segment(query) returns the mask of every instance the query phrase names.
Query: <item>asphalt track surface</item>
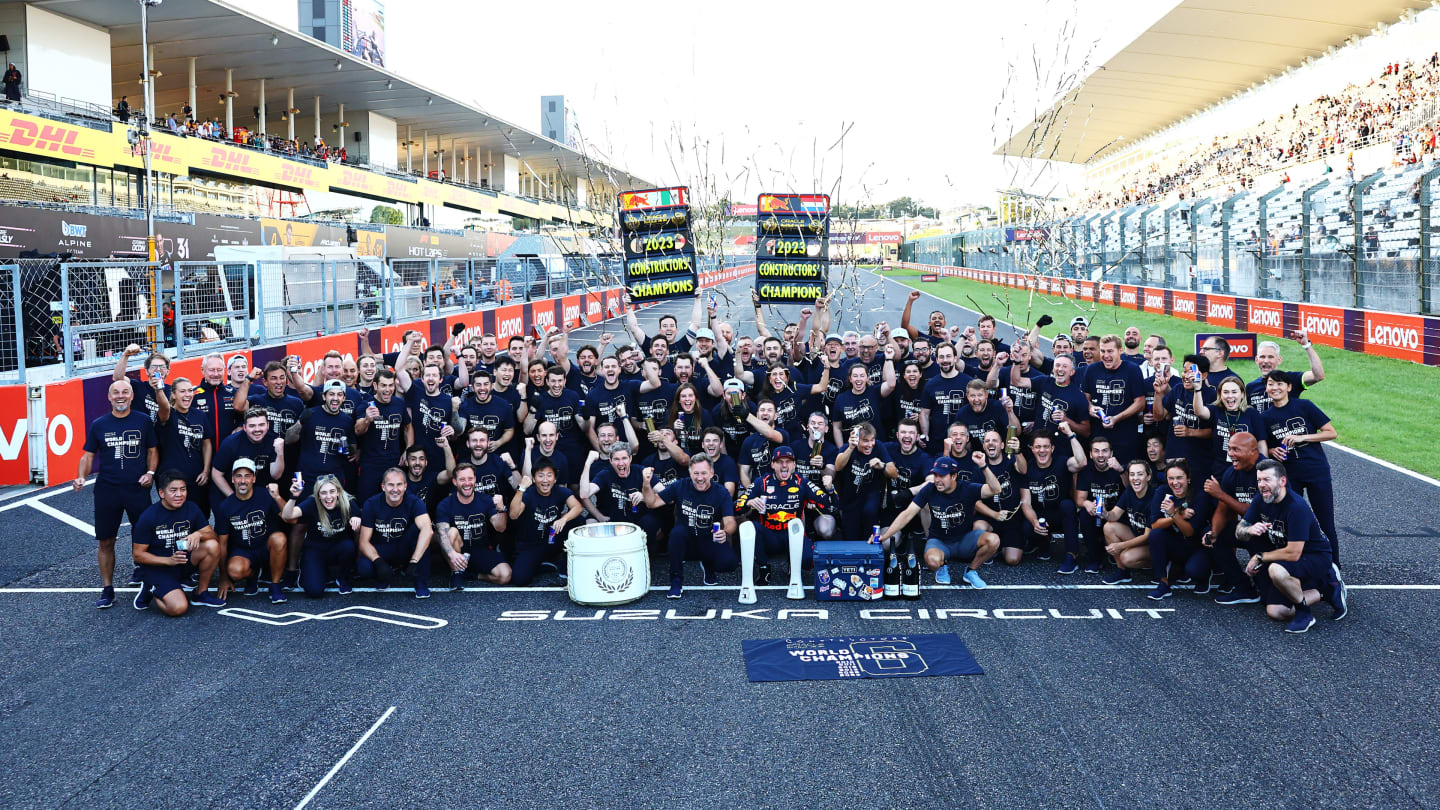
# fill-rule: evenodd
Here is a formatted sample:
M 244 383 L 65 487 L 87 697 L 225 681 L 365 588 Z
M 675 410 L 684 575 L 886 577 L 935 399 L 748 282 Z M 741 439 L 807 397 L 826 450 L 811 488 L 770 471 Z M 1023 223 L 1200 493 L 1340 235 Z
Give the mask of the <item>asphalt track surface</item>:
M 1434 486 L 1332 450 L 1347 580 L 1353 585 L 1351 615 L 1336 624 L 1323 604 L 1309 634 L 1289 637 L 1254 606 L 1223 607 L 1184 591 L 1160 604 L 1144 599 L 1145 586 L 1105 588 L 1094 575 L 1056 576 L 1053 561 L 984 567 L 988 590 L 926 589 L 922 601 L 880 604 L 791 602 L 773 588 L 741 614 L 731 574 L 715 589 L 689 587 L 679 603 L 654 592 L 625 609 L 656 611 L 636 621 L 572 604 L 552 578 L 549 589 L 440 591 L 424 602 L 399 589 L 271 606 L 263 597 L 233 598 L 226 612 L 197 608 L 180 621 L 131 610 L 125 588 L 112 611 L 96 612 L 90 492 L 14 493 L 0 505 L 0 608 L 5 611 L 0 731 L 10 747 L 0 777 L 2 807 L 321 807 L 440 806 L 507 807 L 1127 807 L 1196 806 L 1433 807 L 1440 804 L 1437 685 L 1440 591 Z M 982 676 L 749 684 L 741 656 L 742 639 L 957 632 L 987 672 Z M 884 296 L 889 321 L 897 325 L 905 289 L 892 284 Z M 116 568 L 130 571 L 126 527 Z M 975 318 L 956 306 L 940 305 L 959 323 Z M 779 611 L 827 609 L 824 618 Z M 731 284 L 735 301 L 747 299 L 742 281 Z

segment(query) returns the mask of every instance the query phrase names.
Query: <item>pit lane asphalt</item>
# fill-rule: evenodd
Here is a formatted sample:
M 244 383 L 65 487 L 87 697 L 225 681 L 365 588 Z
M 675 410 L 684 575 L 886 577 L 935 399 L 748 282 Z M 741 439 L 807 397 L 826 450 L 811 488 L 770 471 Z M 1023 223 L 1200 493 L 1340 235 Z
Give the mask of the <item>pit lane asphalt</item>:
M 1186 592 L 1156 604 L 1139 588 L 1057 589 L 1098 583 L 1097 577 L 1055 575 L 1052 562 L 983 568 L 990 590 L 927 590 L 919 603 L 789 603 L 781 590 L 763 590 L 755 607 L 736 605 L 734 590 L 690 589 L 678 604 L 653 593 L 624 609 L 658 611 L 656 619 L 620 620 L 578 606 L 557 590 L 437 592 L 425 602 L 403 592 L 351 594 L 272 607 L 261 597 L 232 599 L 231 606 L 273 616 L 367 606 L 448 622 L 433 631 L 348 617 L 275 626 L 199 608 L 175 622 L 130 609 L 127 591 L 110 612 L 95 612 L 93 539 L 27 504 L 0 511 L 0 608 L 6 611 L 0 727 L 12 750 L 0 781 L 0 806 L 122 806 L 294 807 L 391 705 L 397 708 L 308 806 L 651 807 L 813 806 L 817 803 L 888 807 L 1143 806 L 1435 806 L 1440 802 L 1435 667 L 1440 591 L 1373 585 L 1435 586 L 1435 487 L 1332 450 L 1347 580 L 1354 586 L 1351 616 L 1336 624 L 1323 604 L 1310 634 L 1289 637 L 1252 606 L 1223 607 Z M 957 632 L 987 672 L 980 677 L 748 684 L 739 645 L 744 638 Z M 89 522 L 88 491 L 49 495 L 44 504 Z M 896 325 L 905 289 L 887 289 L 888 319 Z M 130 570 L 125 528 L 116 569 Z M 973 323 L 973 314 L 941 305 L 957 323 Z M 824 619 L 778 611 L 827 609 Z M 745 280 L 730 284 L 735 301 L 745 300 Z M 640 318 L 652 329 L 657 307 Z

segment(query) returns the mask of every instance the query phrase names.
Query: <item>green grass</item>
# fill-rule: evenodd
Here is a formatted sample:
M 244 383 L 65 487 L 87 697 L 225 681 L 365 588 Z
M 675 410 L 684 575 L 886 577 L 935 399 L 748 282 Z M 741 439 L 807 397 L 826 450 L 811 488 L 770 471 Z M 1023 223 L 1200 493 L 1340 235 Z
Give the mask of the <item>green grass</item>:
M 1433 415 L 1440 412 L 1440 368 L 1387 358 L 1359 354 L 1316 344 L 1327 378 L 1317 387 L 1304 393 L 1332 418 L 1341 444 L 1435 478 L 1440 478 L 1440 444 L 1433 439 Z M 1182 354 L 1193 350 L 1195 334 L 1216 329 L 1183 319 L 1103 305 L 1082 305 L 1070 300 L 1001 287 L 970 280 L 942 277 L 939 282 L 918 283 L 918 271 L 894 270 L 885 276 L 970 309 L 976 309 L 1018 326 L 1030 325 L 1043 314 L 1049 314 L 1056 322 L 1045 330 L 1050 336 L 1064 330 L 1077 313 L 1091 318 L 1091 334 L 1122 333 L 1127 326 L 1134 324 L 1144 334 L 1159 333 Z M 1303 370 L 1307 368 L 1304 352 L 1292 341 L 1281 341 L 1284 369 Z M 1238 361 L 1233 368 L 1248 381 L 1258 375 L 1252 361 Z M 996 334 L 1009 342 L 1012 332 L 1001 325 Z M 917 304 L 916 318 L 922 325 L 926 315 Z

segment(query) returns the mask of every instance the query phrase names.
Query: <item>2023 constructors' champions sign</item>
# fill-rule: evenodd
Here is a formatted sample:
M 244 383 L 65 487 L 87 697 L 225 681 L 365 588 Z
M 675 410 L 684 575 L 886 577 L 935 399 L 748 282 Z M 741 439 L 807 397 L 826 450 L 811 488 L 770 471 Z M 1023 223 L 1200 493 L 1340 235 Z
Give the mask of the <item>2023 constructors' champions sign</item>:
M 812 303 L 828 290 L 830 197 L 822 194 L 761 194 L 757 201 L 756 242 L 756 290 L 762 302 L 781 303 Z
M 693 296 L 699 288 L 698 271 L 693 237 L 687 186 L 622 192 L 618 197 L 621 236 L 625 257 L 625 283 L 634 304 L 666 299 Z

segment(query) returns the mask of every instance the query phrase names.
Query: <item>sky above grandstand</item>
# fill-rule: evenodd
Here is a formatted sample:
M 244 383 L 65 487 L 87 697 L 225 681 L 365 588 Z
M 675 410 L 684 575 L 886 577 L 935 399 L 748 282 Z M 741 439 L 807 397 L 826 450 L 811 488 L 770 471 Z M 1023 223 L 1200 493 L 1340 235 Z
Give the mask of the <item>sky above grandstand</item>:
M 993 204 L 996 190 L 1021 180 L 1034 189 L 1061 191 L 1078 178 L 1072 170 L 1048 174 L 1009 165 L 991 154 L 999 143 L 1052 102 L 1064 75 L 1092 70 L 1173 7 L 1173 0 L 1015 0 L 1005 3 L 784 4 L 751 2 L 599 4 L 563 0 L 537 5 L 479 5 L 470 0 L 408 0 L 386 3 L 389 63 L 397 72 L 532 130 L 539 130 L 539 96 L 564 93 L 589 151 L 651 181 L 706 186 L 741 201 L 764 191 L 819 189 L 850 202 L 882 201 L 906 195 L 943 208 L 963 203 Z M 276 19 L 294 18 L 294 0 L 255 0 L 253 8 Z

